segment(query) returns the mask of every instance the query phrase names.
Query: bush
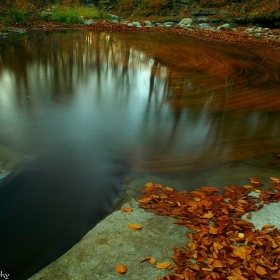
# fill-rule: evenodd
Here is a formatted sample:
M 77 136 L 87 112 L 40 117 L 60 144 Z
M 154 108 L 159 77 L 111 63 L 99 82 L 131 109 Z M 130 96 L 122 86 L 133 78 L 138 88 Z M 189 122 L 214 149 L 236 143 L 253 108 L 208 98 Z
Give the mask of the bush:
M 82 16 L 86 19 L 96 19 L 101 17 L 101 13 L 99 11 L 96 7 L 66 7 L 60 6 L 58 7 L 52 11 L 52 14 L 51 19 L 55 21 L 58 21 L 70 24 L 76 23 L 78 22 L 80 17 Z

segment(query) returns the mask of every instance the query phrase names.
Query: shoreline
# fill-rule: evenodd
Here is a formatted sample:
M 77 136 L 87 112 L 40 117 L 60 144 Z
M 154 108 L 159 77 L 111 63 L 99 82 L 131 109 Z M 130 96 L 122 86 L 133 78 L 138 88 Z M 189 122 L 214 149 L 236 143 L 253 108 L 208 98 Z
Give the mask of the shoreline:
M 25 33 L 45 31 L 83 30 L 102 32 L 143 32 L 151 33 L 153 32 L 169 34 L 175 34 L 193 37 L 203 40 L 237 45 L 256 46 L 268 46 L 274 48 L 280 48 L 280 29 L 274 29 L 255 27 L 245 27 L 241 26 L 234 28 L 219 28 L 219 26 L 215 29 L 210 29 L 202 28 L 197 24 L 192 24 L 190 28 L 183 28 L 176 25 L 166 27 L 165 25 L 149 26 L 145 26 L 144 21 L 134 22 L 129 22 L 123 21 L 119 22 L 115 22 L 111 20 L 97 20 L 90 24 L 81 24 L 65 25 L 59 22 L 47 22 L 43 21 L 39 23 L 37 22 L 35 27 L 30 27 L 32 23 L 20 26 L 16 25 L 8 27 L 4 26 L 0 26 L 0 39 L 4 39 L 11 36 Z M 256 28 L 256 31 L 248 32 L 248 29 L 253 29 Z

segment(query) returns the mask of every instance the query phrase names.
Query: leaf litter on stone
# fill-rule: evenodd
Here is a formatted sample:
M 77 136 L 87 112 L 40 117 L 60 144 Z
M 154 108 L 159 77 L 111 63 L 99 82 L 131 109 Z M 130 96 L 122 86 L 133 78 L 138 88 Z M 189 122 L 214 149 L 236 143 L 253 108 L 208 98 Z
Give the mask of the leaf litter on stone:
M 258 279 L 263 280 L 280 279 L 280 231 L 273 225 L 264 225 L 261 230 L 254 230 L 254 225 L 250 222 L 242 219 L 243 214 L 251 219 L 251 213 L 263 207 L 262 205 L 280 201 L 280 189 L 278 178 L 271 177 L 269 181 L 275 188 L 261 190 L 258 198 L 249 194 L 252 190 L 262 185 L 258 178 L 249 178 L 251 185 L 239 186 L 224 186 L 222 194 L 218 188 L 204 186 L 192 192 L 178 191 L 170 187 L 166 188 L 159 184 L 149 183 L 149 187 L 142 190 L 140 197 L 140 206 L 148 211 L 164 216 L 171 216 L 179 220 L 176 224 L 183 225 L 195 231 L 187 234 L 191 241 L 187 243 L 187 246 L 173 247 L 174 255 L 170 257 L 176 263 L 165 268 L 173 268 L 174 272 L 163 277 L 158 276 L 158 280 L 196 280 L 200 279 L 209 280 L 213 279 L 238 280 L 253 280 Z M 156 265 L 165 267 L 165 262 Z

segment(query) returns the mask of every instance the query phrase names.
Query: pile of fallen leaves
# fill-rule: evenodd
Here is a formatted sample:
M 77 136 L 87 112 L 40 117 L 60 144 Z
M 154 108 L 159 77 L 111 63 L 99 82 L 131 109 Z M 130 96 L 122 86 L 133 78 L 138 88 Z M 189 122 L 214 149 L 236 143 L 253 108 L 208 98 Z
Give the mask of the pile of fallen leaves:
M 174 273 L 162 277 L 158 276 L 158 280 L 167 280 L 226 279 L 230 280 L 263 279 L 280 279 L 280 231 L 273 225 L 264 225 L 261 230 L 254 230 L 254 224 L 241 218 L 245 214 L 250 219 L 253 211 L 260 209 L 265 204 L 280 201 L 280 180 L 276 178 L 270 178 L 270 182 L 275 188 L 259 190 L 262 184 L 257 178 L 250 178 L 250 185 L 240 186 L 225 186 L 222 193 L 217 187 L 202 187 L 189 193 L 185 191 L 177 191 L 173 188 L 163 186 L 159 184 L 147 183 L 140 196 L 140 206 L 150 212 L 173 217 L 180 220 L 176 224 L 184 225 L 194 231 L 187 234 L 192 241 L 181 247 L 173 247 L 175 255 L 171 257 L 176 264 L 175 266 L 169 264 L 166 268 L 173 269 Z M 254 190 L 260 193 L 258 197 L 249 194 Z

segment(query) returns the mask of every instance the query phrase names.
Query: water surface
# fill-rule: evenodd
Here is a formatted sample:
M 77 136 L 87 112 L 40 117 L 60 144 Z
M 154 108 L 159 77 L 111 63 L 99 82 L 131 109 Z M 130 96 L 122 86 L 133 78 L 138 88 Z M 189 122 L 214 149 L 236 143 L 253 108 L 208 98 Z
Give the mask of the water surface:
M 245 159 L 249 157 L 270 153 L 279 153 L 280 135 L 280 100 L 279 96 L 280 62 L 279 50 L 257 47 L 241 47 L 199 40 L 185 36 L 161 34 L 76 32 L 38 33 L 0 41 L 0 145 L 25 159 L 24 168 L 9 180 L 3 180 L 0 192 L 0 221 L 2 225 L 0 232 L 0 270 L 15 275 L 15 279 L 25 279 L 67 250 L 103 217 L 107 214 L 121 189 L 124 175 L 133 172 L 139 173 L 182 174 L 187 171 Z

